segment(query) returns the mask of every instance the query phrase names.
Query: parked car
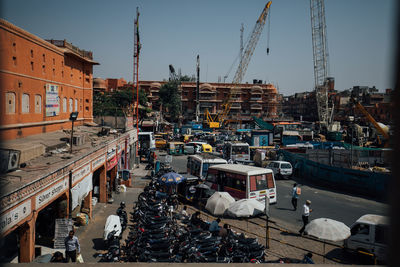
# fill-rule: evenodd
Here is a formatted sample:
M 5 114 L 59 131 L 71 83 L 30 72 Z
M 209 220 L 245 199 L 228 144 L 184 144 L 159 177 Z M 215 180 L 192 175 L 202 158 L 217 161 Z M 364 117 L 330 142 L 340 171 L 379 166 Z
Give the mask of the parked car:
M 275 177 L 278 178 L 282 178 L 287 179 L 292 175 L 293 171 L 292 164 L 291 166 L 290 162 L 284 161 L 271 161 L 267 166 L 266 168 L 271 169 L 273 172 Z
M 378 215 L 371 214 L 367 214 L 360 217 L 351 227 L 351 236 L 344 241 L 344 246 L 346 250 L 350 252 L 360 252 L 368 253 L 372 255 L 380 262 L 386 262 L 387 250 L 387 246 L 389 235 L 389 221 L 387 217 Z

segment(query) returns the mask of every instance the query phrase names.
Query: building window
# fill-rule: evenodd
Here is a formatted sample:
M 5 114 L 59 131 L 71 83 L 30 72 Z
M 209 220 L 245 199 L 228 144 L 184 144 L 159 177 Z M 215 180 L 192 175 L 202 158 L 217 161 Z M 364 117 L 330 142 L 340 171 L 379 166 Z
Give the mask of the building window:
M 85 99 L 85 102 L 88 103 L 89 103 L 89 99 Z
M 34 53 L 33 55 L 33 50 L 30 50 L 30 54 L 33 59 Z
M 7 92 L 6 95 L 6 114 L 15 114 L 15 97 L 15 93 L 11 92 Z
M 46 72 L 45 71 L 45 65 L 42 65 L 42 71 L 45 75 Z
M 31 64 L 31 71 L 34 71 L 34 62 L 32 60 L 30 64 Z
M 41 113 L 42 107 L 42 99 L 41 95 L 35 95 L 35 113 Z
M 78 111 L 78 99 L 75 99 L 75 110 L 73 111 Z
M 17 59 L 14 55 L 12 58 L 13 62 L 13 65 L 16 66 L 17 64 Z
M 16 52 L 16 44 L 14 41 L 12 44 L 13 48 L 13 52 Z
M 55 65 L 55 58 L 53 58 L 53 65 Z
M 73 112 L 73 100 L 71 97 L 69 100 L 69 112 Z
M 61 61 L 61 66 L 64 67 L 64 61 Z
M 64 71 L 62 71 L 61 74 L 62 78 L 64 78 Z
M 22 97 L 22 113 L 29 113 L 29 94 L 23 94 Z
M 67 111 L 67 99 L 65 96 L 63 99 L 63 112 L 66 113 Z
M 43 54 L 43 62 L 45 62 L 46 61 L 45 56 L 45 54 Z
M 55 76 L 55 68 L 53 68 L 53 76 Z
M 85 107 L 86 111 L 89 111 L 89 107 L 87 106 Z

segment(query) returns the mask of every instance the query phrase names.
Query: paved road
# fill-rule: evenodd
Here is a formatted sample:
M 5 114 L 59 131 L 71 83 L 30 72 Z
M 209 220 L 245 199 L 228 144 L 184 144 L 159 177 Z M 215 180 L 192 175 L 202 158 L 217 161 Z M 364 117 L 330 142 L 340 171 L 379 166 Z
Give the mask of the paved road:
M 291 191 L 294 181 L 292 180 L 276 180 L 278 197 L 277 204 L 271 206 L 270 212 L 273 220 L 274 218 L 283 226 L 293 230 L 300 229 L 302 225 L 301 218 L 301 208 L 307 199 L 312 201 L 311 207 L 313 210 L 310 219 L 320 218 L 322 217 L 334 219 L 342 222 L 349 226 L 362 215 L 370 213 L 384 215 L 388 212 L 388 205 L 381 202 L 360 196 L 356 196 L 334 190 L 333 188 L 323 188 L 315 185 L 307 184 L 302 184 L 301 180 L 296 179 L 302 188 L 302 193 L 299 199 L 297 211 L 293 211 L 291 203 Z M 173 160 L 171 164 L 177 172 L 186 172 L 187 156 L 173 156 Z M 160 152 L 159 159 L 162 160 L 165 153 Z

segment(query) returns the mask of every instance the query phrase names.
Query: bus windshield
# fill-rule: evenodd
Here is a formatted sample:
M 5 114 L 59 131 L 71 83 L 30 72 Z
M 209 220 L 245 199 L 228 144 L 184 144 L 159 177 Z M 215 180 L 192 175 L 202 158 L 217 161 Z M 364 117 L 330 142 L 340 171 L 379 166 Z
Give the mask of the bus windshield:
M 239 146 L 232 146 L 232 154 L 236 155 L 239 154 L 248 154 L 249 152 L 249 148 L 248 146 L 240 145 L 241 146 L 237 145 Z
M 268 174 L 256 175 L 250 176 L 250 191 L 257 191 L 272 188 L 274 187 L 274 183 L 273 178 L 271 173 L 266 173 Z

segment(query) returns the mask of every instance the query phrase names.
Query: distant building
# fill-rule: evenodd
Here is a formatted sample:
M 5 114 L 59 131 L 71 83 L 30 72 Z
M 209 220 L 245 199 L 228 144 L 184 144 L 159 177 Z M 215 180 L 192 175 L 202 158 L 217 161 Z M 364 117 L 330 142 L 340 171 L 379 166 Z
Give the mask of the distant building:
M 223 101 L 228 97 L 230 90 L 234 90 L 238 92 L 232 102 L 232 106 L 227 119 L 234 121 L 240 121 L 244 123 L 252 121 L 252 116 L 260 117 L 266 120 L 271 120 L 278 117 L 278 93 L 276 88 L 271 84 L 261 84 L 258 80 L 256 84 L 242 84 L 236 85 L 229 83 L 201 83 L 199 88 L 200 113 L 202 117 L 206 109 L 213 115 L 217 114 L 222 108 Z M 196 100 L 196 82 L 182 82 L 179 89 L 181 93 L 182 109 L 184 118 L 188 120 L 195 120 Z M 167 81 L 140 81 L 139 85 L 141 90 L 145 91 L 153 109 L 159 110 L 159 91 L 161 87 Z
M 106 91 L 109 92 L 115 91 L 119 89 L 124 87 L 127 83 L 125 79 L 121 78 L 117 79 L 113 78 L 107 78 L 105 81 Z
M 99 65 L 93 60 L 92 53 L 81 49 L 63 40 L 44 40 L 6 21 L 0 19 L 0 59 L 0 86 L 1 90 L 0 99 L 1 106 L 0 131 L 0 138 L 6 140 L 24 137 L 31 135 L 54 131 L 72 127 L 69 118 L 72 111 L 80 112 L 76 124 L 81 125 L 85 122 L 92 122 L 92 81 L 93 65 Z

